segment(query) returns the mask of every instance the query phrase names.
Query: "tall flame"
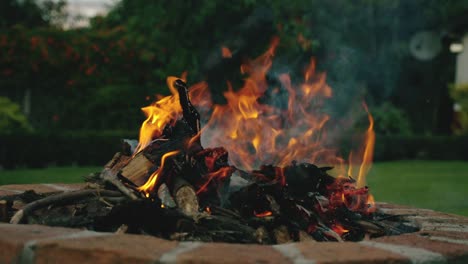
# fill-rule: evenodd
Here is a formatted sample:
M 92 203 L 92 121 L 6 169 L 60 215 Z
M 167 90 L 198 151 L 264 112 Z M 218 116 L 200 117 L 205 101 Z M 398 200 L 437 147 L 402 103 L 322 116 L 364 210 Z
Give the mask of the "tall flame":
M 164 129 L 167 124 L 175 122 L 182 111 L 182 109 L 179 103 L 179 97 L 177 91 L 173 86 L 173 82 L 178 78 L 175 77 L 167 77 L 167 84 L 172 94 L 171 96 L 164 97 L 159 100 L 151 105 L 141 109 L 147 117 L 147 118 L 143 123 L 140 129 L 139 144 L 135 152 L 135 154 L 139 152 L 147 146 L 148 146 L 153 139 L 161 136 Z
M 223 94 L 227 100 L 227 105 L 214 105 L 212 114 L 202 133 L 202 143 L 207 146 L 224 146 L 230 152 L 230 162 L 237 167 L 250 170 L 267 163 L 282 166 L 289 164 L 294 160 L 305 162 L 334 164 L 339 166 L 343 164 L 342 159 L 336 156 L 334 150 L 326 147 L 324 143 L 327 136 L 321 132 L 329 119 L 328 115 L 318 110 L 325 99 L 332 96 L 331 88 L 325 83 L 326 75 L 322 73 L 317 73 L 315 67 L 315 60 L 312 58 L 304 74 L 303 84 L 293 84 L 288 74 L 279 75 L 280 84 L 276 87 L 272 87 L 267 81 L 266 76 L 272 65 L 272 59 L 279 43 L 279 39 L 274 39 L 269 49 L 262 55 L 256 59 L 241 65 L 241 72 L 248 75 L 242 88 L 236 91 L 228 83 L 228 90 Z M 276 94 L 274 99 L 287 98 L 287 108 L 275 107 L 275 101 L 268 104 L 261 102 L 268 88 Z M 198 104 L 197 100 L 193 100 L 194 105 Z
M 354 170 L 354 163 L 360 164 L 359 169 L 357 173 L 357 187 L 360 188 L 366 185 L 366 177 L 372 165 L 373 157 L 375 142 L 374 121 L 372 116 L 369 111 L 367 106 L 363 101 L 363 107 L 366 112 L 368 117 L 369 125 L 364 135 L 364 142 L 356 152 L 351 151 L 349 156 L 349 160 L 348 175 L 351 176 L 355 175 Z
M 203 82 L 194 85 L 189 89 L 190 99 L 204 117 L 211 113 L 209 120 L 201 130 L 188 144 L 198 141 L 200 136 L 204 147 L 224 146 L 229 153 L 229 163 L 240 169 L 253 170 L 263 164 L 273 164 L 282 167 L 294 161 L 314 163 L 323 165 L 327 164 L 335 166 L 338 175 L 344 176 L 344 160 L 338 156 L 335 149 L 329 147 L 327 135 L 325 128 L 330 120 L 329 116 L 321 110 L 326 99 L 332 97 L 332 90 L 326 82 L 326 74 L 316 71 L 316 63 L 313 57 L 305 69 L 302 83 L 293 82 L 288 74 L 278 75 L 278 83 L 273 85 L 267 81 L 267 74 L 272 66 L 272 61 L 280 40 L 276 38 L 264 54 L 241 65 L 240 71 L 247 76 L 242 87 L 236 90 L 228 82 L 228 88 L 224 95 L 227 101 L 226 105 L 214 105 L 211 100 L 207 83 Z M 161 98 L 151 105 L 142 109 L 147 118 L 141 126 L 139 144 L 135 154 L 141 151 L 155 139 L 161 137 L 166 126 L 173 124 L 180 118 L 182 112 L 177 92 L 173 85 L 175 77 L 169 77 L 167 82 L 172 95 Z M 374 122 L 365 104 L 364 107 L 368 114 L 369 126 L 364 136 L 364 143 L 359 150 L 350 154 L 349 175 L 353 175 L 352 161 L 357 158 L 360 167 L 357 173 L 358 188 L 365 185 L 365 176 L 371 167 L 375 137 L 373 129 Z M 147 191 L 156 183 L 159 172 L 155 172 L 141 189 Z M 214 179 L 224 177 L 226 170 L 219 170 L 207 176 L 208 182 Z M 284 184 L 286 175 L 279 173 L 278 180 Z M 228 48 L 221 50 L 228 57 Z M 205 186 L 201 186 L 198 192 L 202 192 Z
M 374 150 L 375 140 L 375 133 L 373 129 L 374 125 L 374 121 L 368 109 L 367 105 L 364 102 L 363 105 L 368 115 L 369 125 L 364 137 L 365 139 L 365 145 L 364 149 L 363 158 L 359 172 L 357 182 L 357 187 L 361 187 L 365 185 L 365 178 L 371 167 L 372 163 Z

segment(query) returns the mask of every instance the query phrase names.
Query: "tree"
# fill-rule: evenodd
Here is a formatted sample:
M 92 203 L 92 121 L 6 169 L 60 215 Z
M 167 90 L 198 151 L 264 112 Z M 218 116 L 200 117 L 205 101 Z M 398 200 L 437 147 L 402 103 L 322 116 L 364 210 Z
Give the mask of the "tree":
M 65 7 L 66 3 L 65 0 L 54 1 L 50 0 L 39 1 L 33 0 L 2 0 L 0 3 L 0 28 L 8 28 L 19 24 L 29 28 L 34 27 L 44 27 L 52 25 L 60 26 L 66 16 Z

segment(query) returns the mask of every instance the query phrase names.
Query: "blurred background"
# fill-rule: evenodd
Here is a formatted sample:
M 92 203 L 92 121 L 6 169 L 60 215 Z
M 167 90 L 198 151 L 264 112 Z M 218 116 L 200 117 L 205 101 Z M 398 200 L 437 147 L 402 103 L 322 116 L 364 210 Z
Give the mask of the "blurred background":
M 119 150 L 121 138 L 137 138 L 139 126 L 145 117 L 139 109 L 155 100 L 155 94 L 168 94 L 164 79 L 170 75 L 179 76 L 186 71 L 188 83 L 208 81 L 214 102 L 222 103 L 227 79 L 237 85 L 243 80 L 238 67 L 243 60 L 260 55 L 268 46 L 273 36 L 281 38 L 271 73 L 272 77 L 285 72 L 299 78 L 311 57 L 316 57 L 318 70 L 327 72 L 327 81 L 335 93 L 328 106 L 332 116 L 342 116 L 351 111 L 357 101 L 365 99 L 375 119 L 376 140 L 374 165 L 368 178 L 368 183 L 377 200 L 400 203 L 468 215 L 468 47 L 468 1 L 412 0 L 340 0 L 332 1 L 310 0 L 241 0 L 232 2 L 211 0 L 176 1 L 110 0 L 1 0 L 0 5 L 0 184 L 48 182 L 80 182 L 85 174 L 96 171 Z M 222 58 L 221 47 L 228 47 L 233 55 L 230 59 Z

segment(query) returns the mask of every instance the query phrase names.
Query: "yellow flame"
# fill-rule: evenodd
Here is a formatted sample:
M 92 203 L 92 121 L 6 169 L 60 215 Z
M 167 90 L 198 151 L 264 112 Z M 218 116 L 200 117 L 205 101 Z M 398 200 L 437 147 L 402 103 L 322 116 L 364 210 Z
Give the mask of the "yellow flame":
M 159 176 L 162 171 L 163 171 L 166 161 L 166 159 L 172 156 L 176 155 L 181 151 L 177 150 L 176 151 L 172 151 L 164 154 L 161 159 L 161 164 L 159 168 L 150 176 L 146 183 L 139 187 L 138 186 L 138 190 L 142 191 L 148 199 L 148 196 L 149 198 L 151 192 L 153 192 Z
M 369 111 L 367 105 L 364 103 L 363 105 L 368 115 L 369 125 L 364 137 L 365 139 L 365 145 L 363 157 L 361 165 L 359 171 L 357 182 L 357 188 L 363 187 L 366 183 L 365 178 L 369 171 L 372 165 L 373 156 L 375 143 L 375 133 L 373 129 L 374 125 L 374 121 L 372 116 Z
M 134 154 L 135 155 L 149 145 L 153 139 L 160 137 L 166 125 L 175 122 L 178 118 L 182 111 L 179 101 L 179 97 L 177 91 L 173 85 L 174 81 L 178 79 L 177 77 L 167 77 L 167 83 L 169 88 L 172 94 L 171 96 L 164 97 L 158 101 L 149 106 L 142 108 L 142 110 L 147 117 L 147 118 L 143 123 L 140 129 L 139 144 Z

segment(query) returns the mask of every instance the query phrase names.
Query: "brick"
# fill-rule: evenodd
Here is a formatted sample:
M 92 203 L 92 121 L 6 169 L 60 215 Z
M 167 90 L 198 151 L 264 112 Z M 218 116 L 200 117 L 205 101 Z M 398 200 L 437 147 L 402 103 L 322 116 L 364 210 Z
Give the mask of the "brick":
M 44 263 L 75 263 L 79 264 L 90 263 L 153 263 L 159 259 L 163 254 L 171 250 L 177 246 L 178 242 L 159 239 L 154 237 L 138 235 L 126 235 L 115 235 L 88 237 L 68 239 L 54 239 L 38 242 L 35 247 L 35 263 L 39 264 Z
M 467 262 L 459 262 L 462 263 L 468 263 L 468 251 L 468 245 L 456 244 L 442 241 L 432 240 L 423 231 L 422 236 L 420 233 L 406 234 L 398 236 L 391 236 L 374 239 L 374 241 L 393 244 L 411 246 L 409 247 L 419 248 L 438 253 L 443 255 L 450 263 L 456 261 L 467 261 Z
M 81 232 L 81 230 L 65 228 L 41 226 L 37 225 L 22 225 L 0 224 L 0 263 L 11 263 L 18 258 L 19 255 L 22 251 L 25 244 L 29 241 L 33 240 L 65 235 Z
M 7 190 L 1 189 L 0 190 L 0 196 L 6 196 L 18 194 L 22 193 L 22 191 Z
M 422 231 L 418 234 L 421 236 L 426 237 L 433 237 L 431 236 L 440 237 L 444 237 L 452 239 L 467 240 L 468 240 L 468 233 L 464 232 L 455 232 L 437 231 Z
M 57 192 L 59 191 L 55 188 L 47 185 L 41 184 L 17 184 L 13 185 L 6 185 L 0 186 L 0 191 L 6 191 L 15 192 L 16 194 L 24 192 L 28 190 L 33 190 L 38 193 L 46 193 Z
M 177 263 L 231 263 L 235 264 L 240 263 L 291 263 L 291 261 L 285 256 L 270 246 L 254 245 L 226 244 L 227 243 L 207 243 L 191 251 L 177 255 Z
M 402 205 L 389 203 L 381 202 L 376 202 L 376 206 L 379 208 L 388 209 L 413 209 L 415 208 L 406 205 Z
M 48 184 L 24 184 L 2 185 L 0 187 L 0 195 L 6 195 L 19 194 L 29 190 L 33 190 L 38 193 L 48 193 L 68 191 L 73 191 L 78 190 L 83 188 L 87 185 L 83 183 L 74 184 L 52 183 Z
M 413 216 L 405 217 L 411 221 L 412 221 L 421 226 L 424 224 L 429 224 L 427 223 L 436 224 L 463 224 L 468 225 L 468 218 L 459 216 L 442 215 L 422 216 L 418 216 L 420 215 L 416 216 Z
M 411 215 L 407 218 L 418 220 L 422 219 L 432 221 L 456 220 L 464 221 L 468 221 L 468 218 L 458 215 L 447 213 L 440 212 L 429 209 L 417 208 L 409 206 L 403 205 L 399 205 L 384 203 L 376 203 L 378 209 L 385 213 L 391 214 L 393 215 L 397 214 L 406 215 Z
M 315 242 L 305 242 L 303 243 L 298 243 L 296 246 L 307 259 L 313 260 L 318 263 L 386 263 L 408 263 L 409 259 L 397 254 L 387 251 L 375 248 L 372 248 L 351 242 L 338 243 L 334 242 L 323 242 L 319 243 Z

